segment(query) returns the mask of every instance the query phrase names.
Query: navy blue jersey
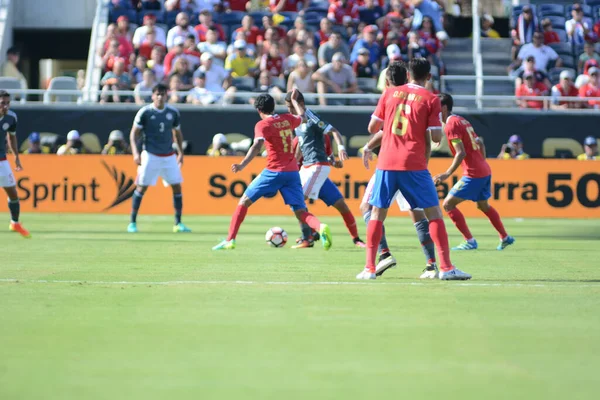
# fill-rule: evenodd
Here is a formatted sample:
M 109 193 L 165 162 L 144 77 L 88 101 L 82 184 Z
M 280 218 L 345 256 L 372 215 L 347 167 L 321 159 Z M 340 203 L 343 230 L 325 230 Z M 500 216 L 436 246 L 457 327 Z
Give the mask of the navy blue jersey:
M 333 128 L 330 124 L 320 119 L 320 117 L 311 110 L 307 108 L 305 114 L 307 122 L 300 125 L 295 131 L 303 156 L 303 166 L 311 165 L 319 163 L 328 163 L 328 157 L 325 145 L 325 141 L 324 136 Z
M 143 149 L 152 154 L 161 155 L 169 154 L 173 153 L 173 138 L 172 129 L 180 129 L 180 114 L 178 110 L 166 104 L 162 110 L 157 109 L 152 103 L 140 109 L 135 118 L 134 125 L 143 130 L 142 142 L 143 144 Z
M 12 135 L 16 135 L 17 123 L 17 116 L 12 110 L 8 110 L 6 115 L 0 119 L 0 159 L 6 158 L 6 134 L 8 133 Z

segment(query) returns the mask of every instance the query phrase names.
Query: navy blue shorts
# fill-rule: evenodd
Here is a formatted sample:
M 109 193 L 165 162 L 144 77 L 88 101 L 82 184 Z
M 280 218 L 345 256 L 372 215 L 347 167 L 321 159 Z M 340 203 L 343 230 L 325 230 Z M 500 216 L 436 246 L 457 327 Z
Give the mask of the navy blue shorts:
M 389 208 L 397 191 L 400 190 L 406 200 L 409 204 L 411 209 L 439 206 L 439 200 L 436 188 L 431 176 L 428 170 L 412 171 L 390 171 L 377 169 L 369 203 L 373 206 L 380 208 Z
M 251 183 L 245 191 L 245 195 L 254 203 L 262 197 L 273 197 L 279 190 L 284 200 L 285 204 L 290 206 L 294 211 L 307 208 L 304 200 L 304 196 L 298 171 L 286 172 L 276 172 L 265 169 Z
M 343 197 L 337 186 L 328 178 L 327 178 L 323 184 L 317 197 L 324 202 L 328 206 L 332 206 L 338 201 L 343 198 Z
M 479 178 L 472 178 L 464 176 L 456 183 L 450 191 L 450 194 L 455 197 L 476 202 L 489 199 L 491 196 L 491 174 L 490 176 Z

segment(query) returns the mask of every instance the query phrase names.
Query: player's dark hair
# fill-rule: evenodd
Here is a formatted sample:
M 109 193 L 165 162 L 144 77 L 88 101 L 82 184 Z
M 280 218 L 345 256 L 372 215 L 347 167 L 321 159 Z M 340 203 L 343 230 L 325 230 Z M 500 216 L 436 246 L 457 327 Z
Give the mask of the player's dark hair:
M 447 93 L 442 93 L 438 95 L 439 100 L 440 98 L 441 104 L 442 106 L 446 106 L 448 110 L 448 112 L 452 112 L 453 106 L 453 99 L 451 95 Z
M 396 61 L 391 63 L 388 67 L 386 74 L 386 78 L 391 85 L 395 86 L 399 86 L 403 85 L 407 83 L 407 69 L 405 63 L 400 61 Z
M 167 86 L 165 84 L 159 83 L 153 87 L 152 92 L 153 94 L 159 92 L 165 92 L 165 94 L 168 90 Z
M 275 102 L 272 96 L 268 94 L 264 93 L 258 96 L 255 101 L 255 107 L 260 113 L 269 115 L 274 113 L 275 108 Z
M 288 92 L 286 95 L 285 100 L 286 103 L 291 103 L 292 99 L 292 92 Z M 298 96 L 297 101 L 300 102 L 304 103 L 304 97 L 302 93 L 298 91 Z
M 8 49 L 6 53 L 8 55 L 20 55 L 20 49 L 14 46 Z
M 422 81 L 427 80 L 431 70 L 431 66 L 428 60 L 424 58 L 414 58 L 409 62 L 408 69 L 411 75 L 411 78 L 416 81 Z
M 10 95 L 7 91 L 3 90 L 0 90 L 0 98 L 9 98 L 9 100 L 11 96 Z

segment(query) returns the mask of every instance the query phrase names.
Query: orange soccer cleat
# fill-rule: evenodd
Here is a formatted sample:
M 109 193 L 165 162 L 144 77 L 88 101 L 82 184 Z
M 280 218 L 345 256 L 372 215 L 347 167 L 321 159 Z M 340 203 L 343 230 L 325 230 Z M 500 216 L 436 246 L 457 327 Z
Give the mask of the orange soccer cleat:
M 25 238 L 31 238 L 31 235 L 28 230 L 23 227 L 21 223 L 17 222 L 11 222 L 9 227 L 10 231 L 17 232 L 22 236 Z
M 292 249 L 309 248 L 310 248 L 314 247 L 314 243 L 313 241 L 301 240 L 294 246 L 292 246 Z

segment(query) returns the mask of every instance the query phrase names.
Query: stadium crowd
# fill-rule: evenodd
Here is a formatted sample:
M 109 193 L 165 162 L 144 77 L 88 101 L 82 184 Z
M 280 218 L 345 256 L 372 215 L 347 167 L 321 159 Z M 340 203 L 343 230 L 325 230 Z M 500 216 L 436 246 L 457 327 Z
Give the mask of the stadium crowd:
M 513 41 L 512 62 L 508 68 L 509 74 L 515 77 L 515 93 L 517 104 L 522 108 L 541 109 L 550 108 L 556 110 L 588 108 L 600 109 L 600 31 L 600 0 L 594 6 L 577 2 L 569 6 L 553 3 L 533 5 L 515 6 L 513 10 L 513 29 L 511 33 Z M 549 102 L 533 99 L 523 99 L 523 97 L 540 97 L 549 95 L 553 99 Z M 565 97 L 598 98 L 589 100 L 565 99 Z
M 377 91 L 378 81 L 390 60 L 427 57 L 435 67 L 436 75 L 444 73 L 442 51 L 448 37 L 443 28 L 445 0 L 325 0 L 319 2 L 304 0 L 272 0 L 268 1 L 232 0 L 228 2 L 217 0 L 111 0 L 110 20 L 104 44 L 98 55 L 105 74 L 101 81 L 103 102 L 134 102 L 141 104 L 149 102 L 149 90 L 156 82 L 165 82 L 173 91 L 187 92 L 187 96 L 174 93 L 169 100 L 173 103 L 224 104 L 241 101 L 238 92 L 268 92 L 281 102 L 283 93 L 296 87 L 319 104 L 345 104 L 345 100 L 327 100 L 317 94 L 334 93 L 368 93 Z M 121 95 L 117 91 L 134 89 L 135 97 Z M 253 102 L 252 96 L 244 96 L 244 102 Z

